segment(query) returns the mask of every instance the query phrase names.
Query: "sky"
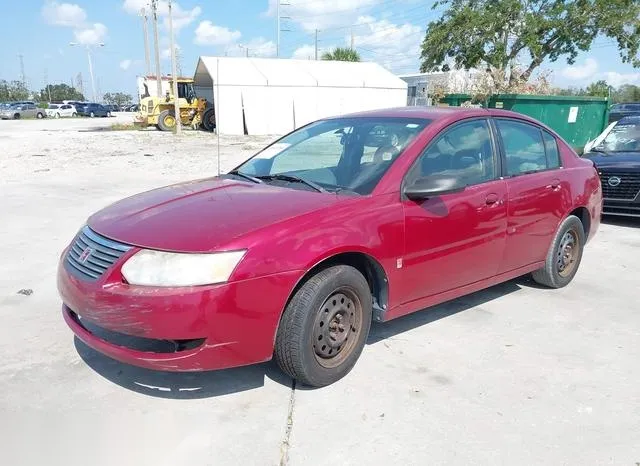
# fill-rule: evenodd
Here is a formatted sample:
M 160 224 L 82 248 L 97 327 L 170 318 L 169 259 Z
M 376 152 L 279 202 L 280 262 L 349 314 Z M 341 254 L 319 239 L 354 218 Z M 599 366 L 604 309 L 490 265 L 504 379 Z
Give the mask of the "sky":
M 81 72 L 85 95 L 91 96 L 88 50 L 92 58 L 97 94 L 120 91 L 134 94 L 136 76 L 145 74 L 144 40 L 140 10 L 148 4 L 148 0 L 77 0 L 73 1 L 29 0 L 15 1 L 2 0 L 3 26 L 0 30 L 0 79 L 20 79 L 20 55 L 23 61 L 26 79 L 31 89 L 43 88 L 45 82 L 75 84 Z M 315 30 L 318 29 L 319 54 L 336 46 L 349 46 L 352 41 L 364 60 L 377 62 L 399 75 L 418 72 L 420 45 L 428 22 L 439 16 L 431 7 L 433 0 L 281 0 L 280 58 L 314 59 L 315 53 Z M 182 74 L 192 76 L 200 55 L 241 56 L 248 52 L 251 56 L 276 57 L 277 25 L 277 0 L 181 0 L 173 3 L 174 32 L 179 49 Z M 552 71 L 552 83 L 564 87 L 579 87 L 604 78 L 614 86 L 629 83 L 640 85 L 640 70 L 622 62 L 614 42 L 606 38 L 598 38 L 589 52 L 581 53 L 572 67 L 563 59 L 542 66 Z M 162 73 L 170 73 L 170 54 L 166 0 L 159 0 L 159 37 Z M 151 63 L 154 70 L 153 44 L 151 40 Z M 151 19 L 149 19 L 149 35 L 152 39 Z

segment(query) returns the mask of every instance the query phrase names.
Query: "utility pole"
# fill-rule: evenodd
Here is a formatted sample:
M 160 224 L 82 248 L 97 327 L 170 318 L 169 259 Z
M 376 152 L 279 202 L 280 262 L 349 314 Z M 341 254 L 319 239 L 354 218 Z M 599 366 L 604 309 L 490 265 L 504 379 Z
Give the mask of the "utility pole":
M 150 55 L 148 35 L 148 18 L 145 7 L 140 10 L 140 16 L 142 17 L 143 25 L 144 41 L 145 63 L 145 76 L 149 76 L 151 73 Z
M 174 112 L 176 124 L 176 134 L 181 134 L 182 130 L 181 117 L 180 112 L 177 81 L 177 68 L 176 51 L 174 41 L 174 37 L 172 15 L 172 1 L 168 0 L 169 18 L 169 28 L 170 40 L 171 54 L 173 86 L 174 108 Z
M 351 29 L 351 42 L 350 47 L 352 51 L 354 48 L 354 35 L 353 26 Z
M 317 62 L 318 58 L 318 29 L 315 29 L 315 59 Z
M 48 96 L 48 101 L 51 102 L 51 94 L 50 87 L 48 81 L 48 71 L 46 67 L 44 70 L 44 80 L 45 86 Z
M 77 83 L 76 88 L 79 92 L 79 93 L 83 95 L 83 98 L 87 98 L 84 95 L 84 86 L 82 74 L 80 71 L 77 76 Z
M 290 19 L 290 17 L 281 15 L 281 6 L 290 6 L 290 3 L 284 3 L 280 0 L 276 0 L 277 30 L 277 50 L 276 55 L 278 59 L 280 56 L 280 51 L 281 47 L 280 40 L 280 36 L 281 32 L 287 32 L 290 30 L 286 29 L 285 30 L 281 29 L 281 19 Z
M 153 29 L 154 36 L 155 56 L 155 61 L 157 84 L 157 93 L 158 97 L 162 97 L 162 80 L 160 64 L 160 55 L 158 35 L 158 27 L 157 0 L 151 0 L 152 13 Z
M 97 96 L 95 82 L 94 78 L 92 58 L 91 51 L 91 45 L 86 45 L 89 67 L 93 97 L 93 102 L 97 102 Z M 77 46 L 82 44 L 74 42 L 70 42 L 69 46 Z M 99 47 L 104 47 L 105 43 L 100 43 L 96 45 Z
M 26 78 L 24 64 L 24 58 L 23 54 L 18 54 L 20 64 L 21 80 L 23 86 L 26 86 Z

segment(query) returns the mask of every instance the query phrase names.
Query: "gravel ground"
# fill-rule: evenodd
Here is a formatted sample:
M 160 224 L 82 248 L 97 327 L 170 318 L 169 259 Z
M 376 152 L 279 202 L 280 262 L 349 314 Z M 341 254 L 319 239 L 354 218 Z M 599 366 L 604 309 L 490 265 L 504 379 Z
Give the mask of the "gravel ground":
M 640 306 L 637 295 L 640 272 L 640 221 L 607 221 L 586 250 L 581 269 L 572 285 L 559 291 L 540 289 L 524 278 L 374 328 L 358 365 L 347 378 L 323 390 L 296 388 L 270 363 L 245 368 L 199 374 L 167 374 L 126 366 L 103 357 L 74 339 L 62 320 L 55 282 L 58 255 L 90 213 L 117 199 L 158 186 L 217 173 L 217 137 L 207 133 L 186 133 L 181 137 L 154 131 L 112 132 L 94 130 L 130 116 L 124 114 L 108 121 L 75 120 L 0 122 L 0 323 L 0 465 L 279 465 L 320 465 L 527 464 L 636 465 L 640 460 Z M 274 138 L 222 138 L 220 165 L 224 172 Z

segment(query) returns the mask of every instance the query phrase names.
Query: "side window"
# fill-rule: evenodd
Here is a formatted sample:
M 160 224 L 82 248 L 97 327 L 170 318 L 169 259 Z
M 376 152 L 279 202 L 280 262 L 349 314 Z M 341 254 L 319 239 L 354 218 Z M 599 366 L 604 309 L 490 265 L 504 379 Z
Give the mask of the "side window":
M 559 168 L 561 165 L 560 155 L 556 139 L 552 135 L 547 132 L 543 130 L 543 134 L 544 144 L 546 152 L 548 164 L 548 168 Z
M 468 186 L 496 179 L 496 157 L 491 138 L 491 134 L 488 122 L 484 120 L 475 120 L 465 123 L 459 124 L 441 134 L 434 142 L 430 143 L 426 150 L 420 157 L 408 177 L 409 182 L 421 177 L 426 177 L 438 174 L 460 176 Z
M 545 170 L 548 169 L 545 148 L 540 129 L 527 123 L 498 119 L 496 122 L 498 130 L 502 139 L 506 157 L 507 173 L 510 176 Z

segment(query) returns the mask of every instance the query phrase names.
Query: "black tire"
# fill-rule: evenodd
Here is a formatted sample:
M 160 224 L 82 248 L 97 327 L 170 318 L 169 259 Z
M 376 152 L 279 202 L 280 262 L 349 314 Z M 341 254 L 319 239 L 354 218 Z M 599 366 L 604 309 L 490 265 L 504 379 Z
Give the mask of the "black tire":
M 75 112 L 73 112 L 72 115 L 72 117 L 76 117 L 79 115 Z
M 566 286 L 572 281 L 576 274 L 580 265 L 586 240 L 586 236 L 583 225 L 579 218 L 573 215 L 569 215 L 561 224 L 552 242 L 546 258 L 544 267 L 532 273 L 532 277 L 535 282 L 548 287 L 558 289 Z
M 274 356 L 281 369 L 297 381 L 313 387 L 320 387 L 332 384 L 347 375 L 355 365 L 363 349 L 368 336 L 372 318 L 372 301 L 371 294 L 367 281 L 359 271 L 350 266 L 339 265 L 324 269 L 310 278 L 299 288 L 284 311 L 276 337 Z
M 21 115 L 19 113 L 15 113 L 17 114 L 14 114 L 13 118 L 17 120 L 21 118 Z
M 38 120 L 39 119 L 43 119 L 44 118 L 44 114 L 40 112 L 38 112 L 36 116 Z
M 159 114 L 158 119 L 158 126 L 161 131 L 173 131 L 176 125 L 175 120 L 174 112 L 169 110 L 164 110 Z M 170 122 L 172 118 L 174 122 L 173 126 Z
M 216 128 L 215 109 L 211 107 L 206 110 L 203 114 L 202 120 L 202 124 L 203 128 L 207 131 L 213 132 Z

